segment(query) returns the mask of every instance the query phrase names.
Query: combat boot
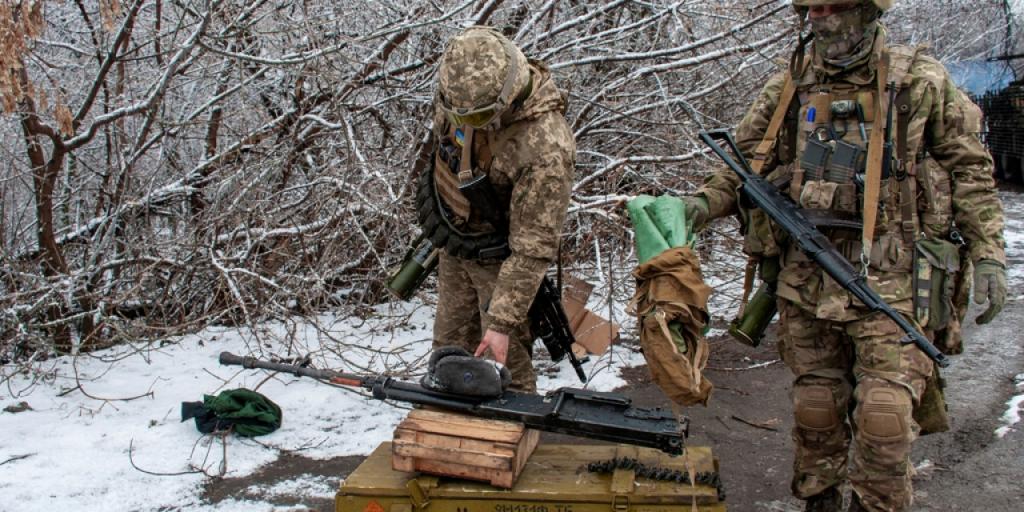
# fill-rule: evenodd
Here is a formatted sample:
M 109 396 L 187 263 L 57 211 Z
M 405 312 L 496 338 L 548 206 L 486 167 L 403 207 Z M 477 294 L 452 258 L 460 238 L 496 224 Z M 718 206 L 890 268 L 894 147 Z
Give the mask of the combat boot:
M 834 487 L 830 487 L 824 491 L 811 497 L 806 500 L 805 512 L 842 512 L 842 494 Z

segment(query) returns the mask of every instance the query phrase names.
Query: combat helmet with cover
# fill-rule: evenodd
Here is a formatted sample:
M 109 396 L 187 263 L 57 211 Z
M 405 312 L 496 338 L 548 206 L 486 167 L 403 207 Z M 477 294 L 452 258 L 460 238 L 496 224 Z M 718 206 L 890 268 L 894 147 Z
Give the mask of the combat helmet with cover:
M 442 56 L 439 68 L 437 103 L 454 125 L 469 124 L 479 129 L 496 121 L 528 87 L 530 80 L 529 64 L 524 54 L 504 35 L 490 27 L 473 26 L 451 39 Z

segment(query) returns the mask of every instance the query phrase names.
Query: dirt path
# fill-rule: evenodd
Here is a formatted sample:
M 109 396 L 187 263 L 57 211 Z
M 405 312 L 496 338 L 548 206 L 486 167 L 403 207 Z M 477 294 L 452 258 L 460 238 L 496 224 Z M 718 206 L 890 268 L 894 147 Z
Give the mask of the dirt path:
M 968 327 L 969 353 L 954 359 L 954 364 L 945 374 L 952 426 L 951 432 L 923 437 L 915 445 L 912 460 L 920 470 L 915 480 L 916 511 L 964 511 L 1013 512 L 1021 510 L 1024 491 L 1024 431 L 1012 431 L 1002 439 L 994 434 L 1006 409 L 1006 402 L 1014 391 L 1014 377 L 1024 371 L 1024 303 L 1019 298 L 1012 301 L 999 319 L 987 327 Z M 690 444 L 711 446 L 720 460 L 731 512 L 759 511 L 792 512 L 802 511 L 802 502 L 790 497 L 791 459 L 790 431 L 792 427 L 789 397 L 791 374 L 781 363 L 758 366 L 778 359 L 773 338 L 757 349 L 749 349 L 726 339 L 714 340 L 708 375 L 717 387 L 709 407 L 687 409 L 691 422 Z M 625 391 L 643 404 L 664 406 L 644 367 L 630 370 L 634 384 Z

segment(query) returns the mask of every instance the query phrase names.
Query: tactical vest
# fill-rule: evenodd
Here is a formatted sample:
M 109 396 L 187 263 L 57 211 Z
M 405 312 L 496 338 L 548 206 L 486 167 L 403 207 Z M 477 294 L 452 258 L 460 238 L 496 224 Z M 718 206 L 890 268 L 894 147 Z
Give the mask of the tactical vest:
M 417 209 L 420 226 L 435 247 L 444 248 L 448 254 L 459 258 L 481 260 L 504 259 L 509 255 L 507 220 L 500 217 L 508 214 L 508 203 L 492 190 L 487 180 L 493 158 L 489 132 L 478 133 L 470 127 L 457 128 L 446 122 L 443 136 L 437 140 L 431 167 L 421 173 L 417 198 Z M 497 215 L 483 215 L 489 211 Z
M 759 175 L 769 161 L 781 162 L 765 179 L 788 191 L 810 221 L 814 222 L 853 263 L 869 263 L 869 267 L 886 272 L 913 273 L 915 320 L 938 337 L 948 330 L 955 339 L 937 340 L 937 345 L 953 353 L 959 350 L 959 329 L 949 329 L 951 322 L 961 319 L 966 306 L 962 262 L 967 263 L 963 250 L 948 241 L 958 237 L 952 224 L 951 175 L 926 154 L 923 140 L 913 149 L 907 140 L 912 111 L 910 88 L 913 77 L 908 74 L 920 48 L 894 46 L 886 49 L 885 63 L 877 73 L 896 90 L 877 83 L 861 86 L 845 83 L 798 86 L 789 75 L 762 142 L 754 150 L 751 165 Z M 786 236 L 761 210 L 745 211 L 745 251 L 755 260 L 783 255 L 785 250 L 797 250 L 786 243 Z M 886 137 L 892 137 L 892 158 L 886 174 L 872 184 L 867 176 L 881 172 Z M 874 201 L 876 205 L 876 224 L 865 229 L 865 209 Z M 749 268 L 743 303 L 752 287 L 752 273 Z M 889 108 L 893 108 L 891 132 L 885 134 Z M 866 262 L 862 257 L 863 241 L 871 244 Z

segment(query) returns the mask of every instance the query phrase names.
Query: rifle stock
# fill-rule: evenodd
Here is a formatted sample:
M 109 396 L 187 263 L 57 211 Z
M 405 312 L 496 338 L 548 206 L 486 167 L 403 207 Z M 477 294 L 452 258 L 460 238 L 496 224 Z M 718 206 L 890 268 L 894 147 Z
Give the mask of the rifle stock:
M 727 130 L 701 131 L 700 138 L 742 181 L 741 191 L 748 200 L 761 209 L 790 236 L 811 259 L 839 284 L 871 310 L 882 313 L 894 321 L 907 335 L 900 342 L 914 344 L 942 368 L 950 366 L 950 360 L 943 354 L 901 314 L 895 310 L 870 288 L 864 278 L 815 226 L 805 218 L 796 204 L 763 178 L 752 172 L 731 134 Z M 739 160 L 734 159 L 719 145 L 718 140 L 724 141 Z
M 521 422 L 530 428 L 607 441 L 654 448 L 672 454 L 681 454 L 688 428 L 688 421 L 660 408 L 641 408 L 632 406 L 631 399 L 623 395 L 570 388 L 563 388 L 544 395 L 538 395 L 508 391 L 495 398 L 472 397 L 432 391 L 415 384 L 383 376 L 363 376 L 261 360 L 222 352 L 219 358 L 220 364 L 237 365 L 250 369 L 263 369 L 305 376 L 347 387 L 358 387 L 371 391 L 373 398 L 380 400 L 393 400 L 436 407 L 483 418 Z

